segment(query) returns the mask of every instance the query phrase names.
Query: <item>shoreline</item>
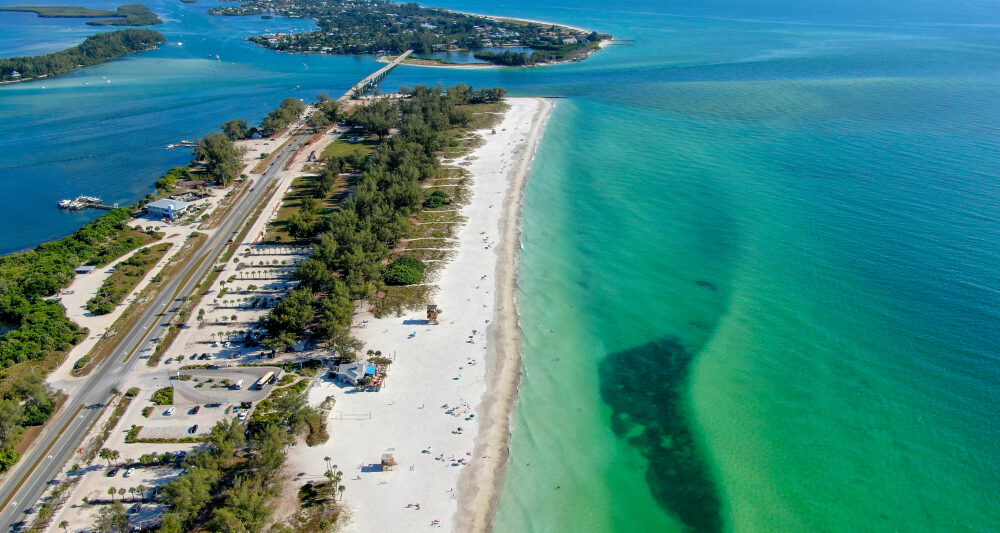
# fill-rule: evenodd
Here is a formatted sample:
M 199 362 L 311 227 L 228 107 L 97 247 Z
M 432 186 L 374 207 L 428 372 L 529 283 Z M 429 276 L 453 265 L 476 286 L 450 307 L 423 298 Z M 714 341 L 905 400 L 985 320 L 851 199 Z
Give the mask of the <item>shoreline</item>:
M 286 467 L 289 479 L 304 471 L 298 482 L 318 476 L 316 457 L 329 457 L 343 472 L 344 504 L 350 518 L 343 531 L 409 532 L 437 524 L 444 531 L 467 531 L 473 522 L 482 531 L 488 530 L 507 459 L 507 447 L 520 374 L 518 319 L 516 312 L 516 256 L 519 249 L 520 209 L 527 174 L 553 104 L 543 97 L 505 99 L 510 106 L 500 124 L 477 132 L 486 141 L 472 152 L 444 163 L 465 169 L 470 176 L 468 202 L 442 211 L 459 210 L 464 221 L 447 240 L 455 243 L 441 260 L 443 268 L 434 271 L 427 283 L 436 286 L 428 300 L 444 312 L 436 325 L 428 324 L 424 307 L 376 319 L 368 312 L 356 314 L 353 331 L 368 349 L 381 351 L 393 360 L 382 390 L 362 393 L 343 381 L 322 377 L 309 389 L 309 404 L 316 405 L 332 396 L 336 402 L 327 416 L 331 440 L 310 448 L 292 448 Z M 387 471 L 377 467 L 380 456 L 389 453 L 398 466 Z M 413 243 L 410 248 L 436 250 L 435 245 Z
M 602 39 L 598 44 L 598 48 L 590 51 L 583 58 L 537 63 L 526 65 L 503 65 L 485 62 L 481 63 L 450 63 L 423 58 L 411 57 L 402 61 L 400 65 L 428 68 L 441 68 L 463 70 L 498 69 L 529 68 L 534 68 L 577 63 L 584 61 L 594 54 L 608 46 L 613 39 Z M 396 56 L 377 56 L 376 61 L 380 63 L 391 63 Z
M 521 333 L 517 296 L 523 200 L 528 174 L 554 107 L 549 99 L 541 99 L 541 107 L 529 133 L 526 152 L 519 162 L 503 206 L 504 210 L 501 220 L 501 236 L 496 273 L 495 313 L 496 321 L 488 328 L 490 373 L 480 409 L 483 413 L 480 430 L 476 437 L 474 456 L 488 459 L 473 464 L 472 468 L 461 476 L 458 489 L 459 497 L 456 531 L 492 532 L 510 453 L 510 443 L 517 404 L 521 373 Z
M 506 16 L 492 15 L 462 11 L 445 9 L 445 11 L 461 14 L 486 18 L 502 21 L 507 21 L 520 22 L 540 25 L 553 26 L 564 28 L 580 32 L 589 33 L 594 30 L 588 30 L 584 28 L 577 27 L 564 24 L 538 20 Z

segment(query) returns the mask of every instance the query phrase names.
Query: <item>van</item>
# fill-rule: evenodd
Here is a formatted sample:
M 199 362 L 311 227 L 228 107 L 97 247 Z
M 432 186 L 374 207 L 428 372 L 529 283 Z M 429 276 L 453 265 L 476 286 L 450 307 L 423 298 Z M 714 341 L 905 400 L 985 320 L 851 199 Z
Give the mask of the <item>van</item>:
M 233 390 L 238 390 L 242 389 L 246 381 L 242 380 L 238 380 L 233 386 Z

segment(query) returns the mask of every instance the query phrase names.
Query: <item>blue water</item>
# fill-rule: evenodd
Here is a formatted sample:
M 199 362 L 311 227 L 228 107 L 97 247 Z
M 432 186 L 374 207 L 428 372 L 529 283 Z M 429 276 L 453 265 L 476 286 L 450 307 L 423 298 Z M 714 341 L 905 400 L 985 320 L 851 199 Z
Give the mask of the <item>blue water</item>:
M 436 1 L 442 7 L 563 22 L 635 39 L 635 46 L 611 46 L 582 63 L 545 68 L 464 70 L 397 68 L 385 87 L 420 84 L 504 85 L 512 94 L 561 96 L 535 162 L 526 197 L 520 277 L 524 375 L 496 531 L 982 531 L 997 531 L 1000 523 L 1000 422 L 1000 238 L 1000 7 L 986 1 L 791 2 L 546 1 Z M 204 3 L 154 3 L 171 42 L 159 50 L 44 82 L 0 88 L 0 178 L 12 200 L 0 217 L 7 229 L 1 249 L 16 250 L 71 231 L 88 215 L 64 215 L 52 206 L 58 197 L 90 192 L 121 201 L 139 198 L 166 167 L 186 161 L 186 154 L 161 149 L 167 143 L 194 138 L 232 116 L 256 120 L 284 97 L 340 92 L 378 65 L 371 59 L 270 54 L 241 40 L 246 34 L 305 25 L 302 21 L 206 18 Z M 17 38 L 6 31 L 0 37 L 3 53 Z

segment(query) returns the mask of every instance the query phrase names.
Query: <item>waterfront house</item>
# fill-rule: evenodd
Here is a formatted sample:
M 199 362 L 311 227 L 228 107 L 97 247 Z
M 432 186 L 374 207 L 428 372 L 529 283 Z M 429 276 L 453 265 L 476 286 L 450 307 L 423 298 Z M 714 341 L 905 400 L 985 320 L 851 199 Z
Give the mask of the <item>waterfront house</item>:
M 174 219 L 181 215 L 189 208 L 190 204 L 182 201 L 169 199 L 160 199 L 146 205 L 147 214 L 152 218 L 159 218 Z

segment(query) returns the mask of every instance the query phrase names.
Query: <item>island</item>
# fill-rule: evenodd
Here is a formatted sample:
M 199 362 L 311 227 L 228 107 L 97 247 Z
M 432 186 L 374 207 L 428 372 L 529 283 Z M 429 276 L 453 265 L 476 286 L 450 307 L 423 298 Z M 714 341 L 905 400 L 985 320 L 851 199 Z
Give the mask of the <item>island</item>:
M 93 35 L 87 38 L 79 45 L 62 51 L 44 55 L 0 58 L 0 82 L 15 82 L 60 75 L 82 67 L 91 66 L 122 57 L 128 54 L 151 49 L 167 41 L 163 35 L 153 30 L 126 29 Z
M 31 12 L 43 18 L 98 18 L 102 20 L 87 21 L 86 24 L 96 26 L 142 26 L 162 24 L 162 20 L 146 6 L 142 4 L 130 4 L 119 6 L 116 11 L 89 8 L 77 6 L 14 6 L 0 7 L 0 11 L 8 11 Z
M 252 0 L 238 5 L 213 8 L 208 13 L 231 16 L 273 14 L 293 18 L 308 18 L 317 20 L 318 31 L 299 33 L 276 33 L 250 37 L 250 41 L 277 51 L 305 53 L 398 55 L 409 49 L 418 55 L 438 52 L 473 51 L 477 59 L 490 64 L 505 66 L 528 66 L 581 60 L 600 48 L 612 36 L 578 28 L 527 20 L 492 17 L 419 6 L 415 3 L 399 4 L 386 0 L 363 2 L 340 0 L 317 3 L 307 0 Z M 403 62 L 410 64 L 427 64 L 414 57 Z M 435 64 L 449 66 L 453 64 L 441 60 Z

